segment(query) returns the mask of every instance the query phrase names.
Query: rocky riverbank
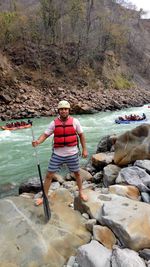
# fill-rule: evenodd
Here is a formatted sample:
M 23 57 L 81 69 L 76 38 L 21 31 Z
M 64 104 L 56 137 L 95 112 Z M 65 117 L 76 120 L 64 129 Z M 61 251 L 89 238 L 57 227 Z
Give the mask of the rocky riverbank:
M 20 56 L 16 53 L 9 57 L 0 53 L 0 78 L 1 82 L 0 91 L 0 120 L 20 119 L 44 116 L 52 116 L 57 114 L 57 105 L 60 100 L 65 99 L 71 103 L 71 113 L 76 114 L 86 114 L 100 111 L 113 110 L 136 106 L 141 106 L 150 102 L 149 80 L 147 80 L 138 75 L 129 75 L 131 71 L 123 75 L 123 70 L 120 65 L 120 63 L 112 51 L 107 51 L 104 57 L 104 61 L 101 67 L 101 71 L 98 75 L 88 66 L 84 65 L 80 65 L 76 68 L 69 69 L 66 65 L 61 73 L 60 70 L 60 66 L 55 65 L 54 69 L 51 65 L 40 72 L 40 70 L 34 70 L 23 65 L 17 66 L 15 59 Z
M 50 90 L 41 88 L 42 89 L 38 90 L 34 86 L 23 84 L 19 84 L 21 85 L 17 85 L 17 90 L 12 91 L 12 89 L 10 94 L 9 91 L 10 90 L 0 93 L 0 118 L 2 121 L 6 120 L 15 119 L 19 119 L 36 117 L 45 116 L 54 116 L 57 112 L 57 105 L 59 100 L 66 99 L 71 103 L 71 113 L 76 114 L 88 114 L 100 111 L 113 110 L 125 108 L 135 106 L 141 106 L 145 104 L 150 103 L 150 91 L 142 89 L 135 88 L 131 90 L 127 90 L 104 89 L 100 88 L 96 90 L 89 89 L 85 88 L 78 90 L 72 87 L 68 88 L 64 88 L 60 87 Z
M 140 126 L 117 137 L 113 136 L 107 136 L 100 141 L 97 149 L 97 153 L 92 156 L 91 161 L 85 169 L 81 169 L 81 175 L 83 179 L 84 190 L 88 196 L 88 202 L 82 202 L 78 196 L 77 187 L 72 174 L 69 174 L 65 177 L 57 175 L 51 186 L 49 193 L 50 206 L 52 211 L 52 218 L 46 225 L 44 222 L 43 211 L 43 207 L 33 207 L 33 193 L 24 193 L 34 189 L 40 190 L 38 185 L 28 184 L 20 186 L 20 197 L 8 197 L 0 200 L 1 232 L 1 242 L 0 261 L 3 266 L 12 266 L 8 263 L 12 262 L 14 267 L 27 267 L 31 266 L 38 267 L 44 266 L 51 267 L 134 267 L 150 267 L 150 239 L 149 235 L 150 227 L 150 198 L 149 194 L 150 190 L 150 161 L 147 157 L 147 149 L 150 143 L 149 137 L 150 129 L 150 125 L 146 124 Z M 132 138 L 126 139 L 127 135 Z M 122 166 L 123 159 L 125 166 Z

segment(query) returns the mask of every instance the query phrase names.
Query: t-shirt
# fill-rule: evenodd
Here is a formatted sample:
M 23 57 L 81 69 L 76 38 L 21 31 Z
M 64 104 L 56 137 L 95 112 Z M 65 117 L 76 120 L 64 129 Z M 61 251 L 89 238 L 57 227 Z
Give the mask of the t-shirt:
M 77 153 L 78 153 L 78 147 L 77 145 L 75 146 L 66 146 L 62 147 L 54 148 L 54 153 L 60 156 L 66 156 L 73 155 Z M 77 133 L 78 134 L 84 133 L 83 132 L 83 130 L 81 125 L 78 119 L 74 118 L 73 119 L 73 126 Z M 49 125 L 47 129 L 44 133 L 49 136 L 53 135 L 55 127 L 55 123 L 53 120 Z

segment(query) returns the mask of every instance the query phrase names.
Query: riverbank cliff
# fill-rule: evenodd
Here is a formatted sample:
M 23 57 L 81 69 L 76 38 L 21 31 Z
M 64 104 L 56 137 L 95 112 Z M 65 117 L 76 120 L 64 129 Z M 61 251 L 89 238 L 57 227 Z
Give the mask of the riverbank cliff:
M 132 81 L 125 86 L 125 79 L 118 78 L 114 87 L 114 80 L 110 78 L 108 88 L 105 83 L 107 79 L 103 82 L 97 77 L 92 78 L 91 70 L 84 65 L 83 69 L 77 68 L 70 71 L 66 68 L 63 73 L 57 74 L 58 69 L 55 73 L 51 69 L 42 71 L 42 73 L 36 70 L 30 70 L 22 66 L 20 68 L 14 64 L 11 59 L 1 54 L 1 59 L 0 66 L 1 70 L 0 74 L 1 78 L 0 97 L 0 118 L 2 121 L 6 120 L 27 118 L 45 116 L 52 116 L 56 114 L 58 101 L 65 99 L 71 103 L 71 113 L 78 114 L 88 114 L 100 111 L 113 110 L 136 106 L 141 106 L 147 103 L 150 103 L 150 92 L 147 86 L 144 86 L 144 82 L 141 86 L 135 82 Z M 117 65 L 116 59 L 114 54 L 109 52 L 110 53 L 105 53 L 105 63 L 103 66 L 108 76 L 117 75 L 120 73 Z

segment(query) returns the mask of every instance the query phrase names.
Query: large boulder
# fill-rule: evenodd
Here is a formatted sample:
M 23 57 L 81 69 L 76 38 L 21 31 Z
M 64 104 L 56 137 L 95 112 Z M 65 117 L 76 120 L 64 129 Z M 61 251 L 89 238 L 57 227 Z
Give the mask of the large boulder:
M 124 249 L 120 249 L 119 247 L 115 246 L 114 247 L 113 252 L 111 260 L 112 260 L 112 267 L 142 267 L 146 267 L 146 263 L 145 265 L 144 260 L 139 257 L 138 253 L 132 250 L 126 248 Z
M 76 249 L 80 246 L 90 241 L 90 233 L 85 228 L 85 219 L 76 211 L 75 211 L 67 206 L 72 202 L 72 198 L 68 191 L 68 190 L 63 189 L 54 192 L 51 197 L 51 202 L 52 216 L 50 221 L 46 224 L 44 223 L 43 207 L 35 207 L 33 204 L 33 199 L 21 197 L 11 197 L 0 200 L 0 216 L 1 220 L 0 235 L 0 266 L 8 266 L 12 262 L 14 267 L 22 266 L 27 267 L 33 266 L 38 267 L 44 266 L 51 267 L 62 267 L 73 253 L 74 254 Z
M 124 168 L 120 171 L 118 176 L 116 180 L 116 183 L 121 184 L 119 183 L 133 185 L 137 187 L 141 192 L 150 192 L 150 176 L 145 170 L 135 166 L 130 166 L 132 167 L 126 167 Z
M 115 149 L 114 157 L 114 161 L 116 165 L 123 166 L 132 163 L 138 160 L 150 159 L 150 124 L 143 124 L 135 128 L 130 131 L 128 131 L 118 137 L 116 141 L 114 149 Z
M 150 248 L 150 238 L 149 234 L 150 228 L 150 205 L 142 202 L 117 195 L 113 194 L 103 194 L 95 191 L 87 190 L 86 193 L 88 197 L 88 202 L 83 203 L 79 198 L 75 198 L 74 205 L 75 209 L 76 209 L 83 213 L 86 212 L 90 215 L 90 217 L 97 220 L 101 225 L 106 226 L 112 230 L 118 240 L 119 240 L 123 247 L 129 248 L 136 251 L 146 248 Z
M 77 254 L 76 259 L 79 265 L 79 266 L 86 267 L 110 267 L 111 257 L 111 250 L 105 247 L 98 242 L 94 240 L 93 239 L 90 243 L 82 246 L 77 250 Z

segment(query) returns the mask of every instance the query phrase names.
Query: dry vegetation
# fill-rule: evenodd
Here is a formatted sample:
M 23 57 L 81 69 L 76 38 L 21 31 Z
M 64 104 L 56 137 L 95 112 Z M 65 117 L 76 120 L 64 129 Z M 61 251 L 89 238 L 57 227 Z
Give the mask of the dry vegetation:
M 27 82 L 33 80 L 34 84 L 51 86 L 58 83 L 58 79 L 63 84 L 75 84 L 82 89 L 85 85 L 88 88 L 97 89 L 98 86 L 103 84 L 104 88 L 113 88 L 120 89 L 133 88 L 133 79 L 142 86 L 146 86 L 149 81 L 150 73 L 150 60 L 149 62 L 150 51 L 149 36 L 150 38 L 149 22 L 145 25 L 140 18 L 142 11 L 138 12 L 133 9 L 123 0 L 115 1 L 117 0 L 63 0 L 35 0 L 10 0 L 8 1 L 0 1 L 0 50 L 11 69 L 9 73 L 5 73 L 3 63 L 1 63 L 1 77 L 8 81 L 8 76 L 12 75 L 12 82 L 16 79 Z M 126 8 L 119 4 L 126 4 Z M 6 87 L 1 85 L 1 90 Z

